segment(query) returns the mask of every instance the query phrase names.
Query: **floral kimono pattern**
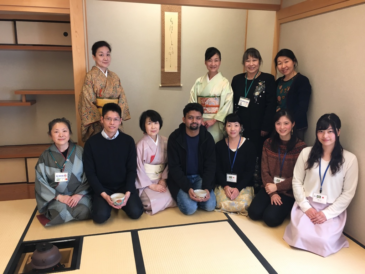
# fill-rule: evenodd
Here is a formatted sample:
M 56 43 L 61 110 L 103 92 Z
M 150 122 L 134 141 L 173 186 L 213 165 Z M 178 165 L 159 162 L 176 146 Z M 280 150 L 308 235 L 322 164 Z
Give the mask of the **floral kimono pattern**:
M 232 113 L 233 109 L 233 92 L 229 82 L 220 72 L 209 81 L 208 80 L 208 74 L 205 75 L 197 79 L 194 85 L 191 90 L 190 95 L 189 103 L 198 103 L 202 104 L 204 111 L 203 116 L 204 120 L 215 119 L 218 121 L 214 125 L 208 128 L 208 130 L 212 135 L 216 143 L 223 138 L 224 127 L 223 125 L 225 118 L 228 114 Z
M 101 115 L 96 104 L 96 98 L 111 99 L 117 99 L 122 111 L 122 120 L 125 121 L 130 119 L 130 113 L 125 93 L 121 85 L 119 77 L 113 72 L 109 70 L 107 76 L 97 67 L 95 65 L 86 75 L 82 91 L 80 94 L 78 109 L 81 120 L 81 130 L 82 140 L 85 142 L 90 137 L 102 131 L 102 126 L 100 123 L 100 119 Z

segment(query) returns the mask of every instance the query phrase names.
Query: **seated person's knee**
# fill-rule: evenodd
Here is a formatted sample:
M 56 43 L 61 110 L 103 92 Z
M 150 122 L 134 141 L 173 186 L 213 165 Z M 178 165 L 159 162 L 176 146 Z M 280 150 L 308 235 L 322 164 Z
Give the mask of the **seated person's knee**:
M 196 203 L 194 204 L 190 204 L 189 206 L 185 205 L 178 204 L 178 206 L 181 212 L 186 215 L 191 215 L 195 213 L 197 209 L 198 208 Z
M 104 211 L 105 212 L 101 211 L 94 211 L 92 214 L 93 221 L 100 224 L 106 222 L 110 217 L 110 211 L 109 213 Z
M 214 197 L 212 197 L 205 203 L 204 207 L 201 208 L 204 209 L 206 211 L 211 211 L 215 210 L 216 206 L 216 201 Z
M 263 218 L 264 222 L 270 227 L 274 227 L 279 226 L 282 222 L 282 220 L 281 220 L 275 216 L 274 216 L 271 214 L 265 214 Z
M 135 208 L 132 210 L 127 214 L 129 218 L 134 219 L 139 219 L 143 213 L 143 208 L 138 208 L 140 207 L 136 208 Z
M 79 220 L 83 220 L 90 219 L 91 215 L 91 213 L 90 209 L 86 206 L 82 204 L 78 204 L 72 211 L 71 214 L 75 219 Z
M 260 214 L 256 208 L 251 206 L 248 209 L 248 216 L 253 220 L 260 220 L 262 218 L 262 214 Z

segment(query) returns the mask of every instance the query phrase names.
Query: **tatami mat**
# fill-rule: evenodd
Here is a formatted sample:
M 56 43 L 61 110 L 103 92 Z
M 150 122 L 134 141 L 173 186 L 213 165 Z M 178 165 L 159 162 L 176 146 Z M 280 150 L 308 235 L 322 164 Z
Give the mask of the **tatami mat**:
M 284 224 L 276 228 L 270 228 L 260 221 L 256 222 L 246 217 L 233 215 L 229 215 L 232 219 L 251 241 L 276 271 L 281 274 L 292 273 L 300 274 L 317 273 L 321 274 L 326 273 L 336 274 L 341 273 L 361 274 L 365 273 L 365 250 L 348 238 L 351 247 L 342 249 L 337 253 L 325 258 L 306 251 L 301 250 L 290 247 L 283 239 L 285 228 L 289 221 L 287 219 Z
M 0 241 L 1 245 L 0 252 L 0 272 L 2 273 L 5 269 L 20 239 L 34 211 L 36 204 L 35 199 L 31 199 L 27 200 L 9 201 L 0 202 L 0 214 L 2 221 L 0 228 Z
M 130 274 L 137 273 L 136 268 L 131 237 L 131 233 L 126 232 L 124 233 L 120 233 L 85 237 L 83 243 L 80 269 L 74 271 L 71 273 L 126 273 Z
M 217 222 L 219 223 L 200 224 L 150 230 L 138 231 L 146 272 L 149 274 L 162 274 L 166 273 L 170 274 L 203 273 L 263 273 L 267 273 L 265 269 L 252 253 L 233 229 L 228 222 Z
M 28 241 L 44 239 L 59 238 L 75 236 L 99 234 L 120 231 L 124 231 L 147 228 L 168 226 L 204 222 L 216 221 L 228 219 L 223 213 L 217 212 L 207 212 L 198 210 L 195 214 L 188 216 L 181 213 L 178 208 L 169 208 L 155 215 L 151 216 L 145 213 L 137 220 L 129 219 L 122 210 L 113 210 L 111 218 L 105 224 L 96 224 L 91 220 L 68 223 L 52 227 L 43 227 L 35 216 L 24 240 L 24 241 Z

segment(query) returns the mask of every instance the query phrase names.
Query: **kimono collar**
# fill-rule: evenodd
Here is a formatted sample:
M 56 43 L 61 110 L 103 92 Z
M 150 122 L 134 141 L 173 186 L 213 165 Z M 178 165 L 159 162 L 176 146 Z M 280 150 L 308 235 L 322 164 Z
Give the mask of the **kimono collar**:
M 105 139 L 109 140 L 113 140 L 118 137 L 119 133 L 119 131 L 118 129 L 114 136 L 110 138 L 106 133 L 104 130 L 101 132 L 101 134 Z
M 59 153 L 60 155 L 60 152 L 54 143 L 49 147 L 49 150 L 52 152 Z M 75 144 L 73 142 L 69 141 L 69 145 L 68 149 L 72 148 Z
M 218 80 L 218 81 L 222 79 L 223 77 L 221 73 L 219 71 L 213 78 L 209 79 L 209 76 L 207 72 L 206 77 L 206 79 L 207 83 L 211 83 L 210 82 Z
M 159 143 L 160 141 L 161 143 L 160 137 L 161 136 L 157 135 L 157 138 L 155 143 L 154 141 L 148 134 L 144 134 L 144 137 L 141 139 L 144 140 L 146 142 L 150 149 L 155 150 Z
M 106 69 L 105 74 L 102 69 L 96 65 L 96 66 L 107 78 L 108 73 L 108 69 Z
M 156 143 L 152 138 L 152 136 L 151 138 L 148 134 L 147 136 L 152 140 L 150 141 L 154 141 L 152 142 L 157 146 L 159 142 L 158 134 L 156 137 Z

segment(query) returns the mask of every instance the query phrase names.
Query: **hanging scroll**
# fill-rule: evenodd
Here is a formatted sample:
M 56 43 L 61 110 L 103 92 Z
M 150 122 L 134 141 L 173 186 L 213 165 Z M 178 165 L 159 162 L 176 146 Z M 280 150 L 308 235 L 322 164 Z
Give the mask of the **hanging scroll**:
M 175 6 L 161 5 L 161 87 L 176 87 L 181 86 L 181 6 Z

